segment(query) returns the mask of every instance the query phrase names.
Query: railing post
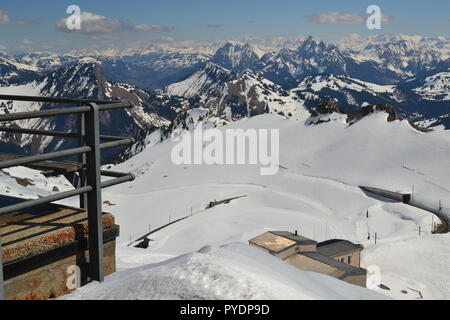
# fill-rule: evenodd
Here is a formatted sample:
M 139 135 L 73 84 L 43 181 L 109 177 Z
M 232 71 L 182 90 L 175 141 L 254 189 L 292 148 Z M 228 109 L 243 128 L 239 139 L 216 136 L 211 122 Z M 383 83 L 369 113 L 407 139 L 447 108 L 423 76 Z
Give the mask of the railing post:
M 85 117 L 86 133 L 86 144 L 93 150 L 86 154 L 86 166 L 87 184 L 93 188 L 87 195 L 88 226 L 89 252 L 89 258 L 90 280 L 95 280 L 101 282 L 104 280 L 103 249 L 103 229 L 102 214 L 101 191 L 101 180 L 100 137 L 99 109 L 96 103 L 90 103 L 91 108 L 91 112 L 86 113 Z
M 85 137 L 86 133 L 85 126 L 85 118 L 84 114 L 79 114 L 77 120 L 78 146 L 81 147 L 86 146 L 86 141 Z M 79 174 L 78 187 L 82 187 L 86 186 L 86 155 L 82 153 L 79 157 L 79 162 L 83 164 L 82 169 L 77 173 Z M 87 194 L 81 194 L 79 200 L 80 204 L 80 208 L 87 209 Z
M 4 300 L 5 298 L 4 293 L 4 289 L 3 272 L 3 259 L 2 254 L 3 256 L 2 249 L 2 243 L 1 230 L 0 233 L 0 300 Z

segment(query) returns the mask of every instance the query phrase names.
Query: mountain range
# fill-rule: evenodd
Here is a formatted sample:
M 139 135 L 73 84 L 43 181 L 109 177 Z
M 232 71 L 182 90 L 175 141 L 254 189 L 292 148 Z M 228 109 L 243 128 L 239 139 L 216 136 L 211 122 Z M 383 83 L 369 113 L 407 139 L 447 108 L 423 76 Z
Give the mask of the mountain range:
M 450 40 L 446 38 L 413 37 L 400 35 L 387 35 L 363 38 L 354 34 L 335 43 L 327 43 L 309 37 L 295 45 L 260 49 L 256 44 L 227 42 L 213 53 L 202 51 L 148 50 L 123 54 L 117 52 L 73 53 L 61 55 L 50 53 L 29 53 L 12 56 L 5 53 L 0 53 L 0 94 L 14 94 L 132 100 L 137 107 L 131 111 L 106 112 L 102 117 L 102 129 L 106 134 L 125 135 L 132 134 L 145 140 L 145 136 L 159 128 L 166 134 L 177 124 L 193 121 L 187 118 L 191 113 L 212 119 L 218 125 L 264 113 L 275 113 L 288 118 L 305 121 L 313 114 L 319 105 L 328 102 L 335 104 L 345 113 L 356 114 L 364 105 L 391 104 L 399 115 L 423 127 L 446 129 L 450 127 L 449 91 L 450 67 Z M 67 144 L 56 139 L 2 133 L 2 141 L 20 147 L 26 152 L 34 153 L 58 149 Z M 68 117 L 56 120 L 34 120 L 20 121 L 10 124 L 34 129 L 74 130 L 74 120 Z M 54 108 L 48 104 L 9 102 L 0 102 L 0 113 Z M 194 109 L 202 111 L 192 113 Z

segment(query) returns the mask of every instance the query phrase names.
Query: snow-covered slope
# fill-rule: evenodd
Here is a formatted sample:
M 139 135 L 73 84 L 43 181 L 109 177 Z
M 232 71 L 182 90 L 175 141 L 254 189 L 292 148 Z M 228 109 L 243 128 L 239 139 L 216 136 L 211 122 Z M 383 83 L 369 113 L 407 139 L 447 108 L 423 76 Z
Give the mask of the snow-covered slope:
M 406 121 L 386 122 L 387 113 L 379 112 L 364 118 L 350 126 L 342 119 L 308 127 L 301 122 L 292 121 L 273 115 L 262 115 L 228 125 L 221 130 L 236 128 L 280 129 L 280 170 L 276 176 L 259 176 L 259 166 L 243 165 L 235 166 L 173 165 L 170 158 L 171 151 L 176 142 L 166 141 L 152 146 L 115 169 L 134 172 L 138 176 L 134 182 L 107 190 L 103 199 L 115 204 L 103 209 L 114 213 L 121 228 L 119 255 L 119 266 L 126 269 L 144 264 L 162 262 L 180 255 L 194 252 L 207 245 L 219 246 L 235 242 L 247 243 L 249 239 L 268 230 L 298 230 L 302 234 L 320 241 L 335 238 L 343 238 L 365 245 L 361 261 L 364 268 L 375 263 L 381 268 L 383 285 L 393 287 L 391 291 L 378 290 L 384 294 L 401 299 L 415 299 L 419 297 L 417 290 L 427 299 L 450 297 L 448 268 L 450 258 L 444 244 L 450 240 L 449 235 L 430 235 L 433 218 L 430 213 L 402 204 L 382 201 L 364 194 L 357 186 L 366 185 L 397 191 L 409 191 L 414 187 L 416 200 L 435 206 L 442 200 L 443 211 L 450 215 L 450 205 L 447 201 L 450 191 L 448 159 L 450 137 L 447 132 L 422 133 L 412 129 Z M 189 218 L 152 235 L 153 240 L 148 251 L 125 247 L 130 239 L 135 239 L 153 229 L 187 215 Z M 243 195 L 247 197 L 204 211 L 209 202 Z M 376 231 L 379 241 L 374 245 L 373 236 Z M 83 298 L 83 288 L 77 297 Z
M 205 247 L 197 252 L 186 254 L 160 263 L 156 263 L 121 271 L 108 278 L 103 285 L 91 284 L 62 299 L 100 299 L 104 300 L 129 299 L 181 299 L 185 300 L 222 299 L 230 300 L 243 299 L 257 300 L 274 299 L 355 299 L 359 300 L 370 299 L 386 299 L 387 297 L 319 274 L 301 271 L 290 265 L 270 255 L 264 253 L 256 249 L 240 243 L 234 243 L 218 248 Z M 144 262 L 140 259 L 139 263 Z
M 381 269 L 381 281 L 390 291 L 378 289 L 379 293 L 400 299 L 433 299 L 450 297 L 448 268 L 450 257 L 447 250 L 450 235 L 430 235 L 433 217 L 430 213 L 399 203 L 390 202 L 368 196 L 356 186 L 365 185 L 396 191 L 410 191 L 414 185 L 414 200 L 438 207 L 440 199 L 445 214 L 450 215 L 450 205 L 447 201 L 450 191 L 448 160 L 450 137 L 446 131 L 425 133 L 414 130 L 406 121 L 386 122 L 387 113 L 379 112 L 363 118 L 350 126 L 343 119 L 306 127 L 303 122 L 288 120 L 276 115 L 265 114 L 230 124 L 220 129 L 280 129 L 280 171 L 274 176 L 260 176 L 260 165 L 174 165 L 169 157 L 176 141 L 156 142 L 131 159 L 112 169 L 133 172 L 138 176 L 135 181 L 106 190 L 103 195 L 104 210 L 114 214 L 121 229 L 117 252 L 119 272 L 102 285 L 92 284 L 77 291 L 73 297 L 78 299 L 113 298 L 178 298 L 198 296 L 212 298 L 372 298 L 358 288 L 351 292 L 344 288 L 330 291 L 339 286 L 334 279 L 304 273 L 282 265 L 271 257 L 242 246 L 228 245 L 237 242 L 246 246 L 249 239 L 268 230 L 298 230 L 301 234 L 319 241 L 335 238 L 347 239 L 364 245 L 361 266 L 378 265 Z M 154 234 L 148 250 L 126 247 L 129 241 L 183 216 L 188 218 Z M 246 195 L 246 197 L 206 210 L 211 201 Z M 266 281 L 277 291 L 267 293 L 261 283 Z M 199 283 L 208 287 L 196 288 L 192 283 Z M 372 238 L 376 231 L 378 239 L 376 246 Z M 212 250 L 196 251 L 210 245 Z M 287 277 L 300 279 L 286 282 Z M 64 203 L 77 205 L 76 200 Z M 243 291 L 242 283 L 249 284 Z M 216 284 L 220 291 L 213 289 Z
M 219 87 L 219 88 L 232 79 L 234 75 L 233 72 L 219 66 L 213 63 L 207 63 L 205 67 L 195 73 L 186 79 L 180 82 L 169 85 L 165 91 L 168 95 L 181 96 L 187 98 L 191 98 L 195 96 L 201 96 L 205 97 L 214 95 Z

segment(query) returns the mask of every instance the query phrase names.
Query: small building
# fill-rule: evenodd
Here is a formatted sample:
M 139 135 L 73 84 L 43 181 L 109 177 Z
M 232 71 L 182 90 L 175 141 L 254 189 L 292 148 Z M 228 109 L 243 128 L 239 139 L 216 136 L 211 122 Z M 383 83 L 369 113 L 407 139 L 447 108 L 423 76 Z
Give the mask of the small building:
M 302 270 L 316 272 L 328 275 L 346 282 L 364 287 L 366 286 L 366 281 L 367 271 L 360 267 L 360 256 L 364 246 L 345 240 L 335 239 L 326 241 L 319 243 L 311 239 L 298 235 L 297 232 L 293 233 L 284 231 L 269 231 L 249 240 L 249 244 L 265 251 L 273 255 Z
M 275 256 L 284 260 L 285 259 L 293 254 L 300 252 L 312 252 L 316 251 L 317 247 L 317 242 L 308 238 L 287 232 L 283 231 L 271 231 L 262 234 L 250 240 L 249 243 L 251 245 L 259 248 Z
M 353 266 L 358 268 L 360 267 L 361 253 L 364 247 L 359 244 L 355 244 L 347 240 L 333 239 L 322 242 L 317 245 L 317 252 L 334 259 L 339 261 Z

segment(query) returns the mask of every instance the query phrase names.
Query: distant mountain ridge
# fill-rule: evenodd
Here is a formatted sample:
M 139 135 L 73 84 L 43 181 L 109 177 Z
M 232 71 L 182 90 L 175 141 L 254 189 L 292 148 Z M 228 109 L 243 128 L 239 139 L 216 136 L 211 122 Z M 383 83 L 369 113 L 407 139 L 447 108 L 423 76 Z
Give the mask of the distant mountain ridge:
M 422 126 L 436 128 L 450 128 L 449 90 L 450 70 L 450 39 L 444 38 L 409 37 L 400 35 L 388 35 L 365 38 L 354 35 L 335 43 L 329 43 L 309 37 L 295 44 L 270 50 L 247 43 L 229 42 L 214 51 L 197 52 L 190 50 L 150 50 L 121 54 L 117 51 L 58 55 L 49 53 L 31 53 L 12 56 L 0 53 L 0 93 L 53 96 L 86 97 L 98 99 L 121 99 L 133 101 L 137 106 L 133 111 L 123 111 L 113 117 L 106 113 L 102 119 L 103 131 L 113 134 L 133 134 L 142 138 L 157 129 L 167 132 L 174 125 L 173 121 L 189 121 L 189 110 L 198 109 L 193 114 L 211 118 L 218 124 L 241 119 L 264 113 L 277 113 L 287 118 L 303 120 L 309 117 L 318 105 L 325 102 L 332 102 L 345 112 L 354 113 L 368 105 L 388 104 L 394 106 L 401 116 L 409 118 Z M 55 150 L 63 146 L 54 139 L 1 134 L 2 139 L 31 151 Z M 24 121 L 14 124 L 26 127 L 46 129 L 73 130 L 70 118 L 57 121 Z M 33 110 L 53 107 L 48 105 L 27 103 L 7 104 L 5 100 L 0 105 L 0 113 Z

